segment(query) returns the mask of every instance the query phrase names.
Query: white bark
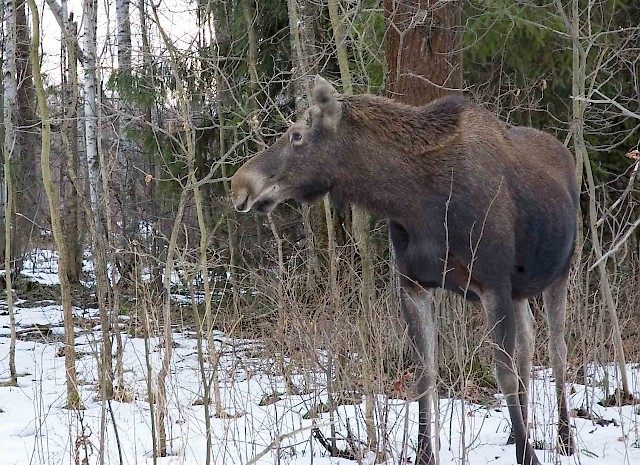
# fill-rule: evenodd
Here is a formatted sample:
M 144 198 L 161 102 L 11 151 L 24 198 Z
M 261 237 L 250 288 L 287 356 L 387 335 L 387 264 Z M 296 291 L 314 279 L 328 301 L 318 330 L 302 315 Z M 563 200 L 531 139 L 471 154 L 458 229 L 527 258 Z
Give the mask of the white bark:
M 16 41 L 15 8 L 14 0 L 4 0 L 4 12 L 3 24 L 4 34 L 3 67 L 3 75 L 4 99 L 3 103 L 5 134 L 4 146 L 6 158 L 10 159 L 16 144 L 15 123 L 17 91 L 16 76 Z M 6 185 L 7 179 L 4 179 L 5 184 L 2 191 L 3 200 L 2 204 L 4 205 L 6 200 Z
M 4 21 L 3 25 L 4 31 L 3 72 L 4 98 L 4 119 L 5 125 L 12 123 L 15 114 L 16 94 L 16 79 L 15 56 L 16 51 L 15 8 L 14 0 L 5 0 L 4 5 Z M 15 140 L 15 134 L 6 127 L 6 134 L 12 134 Z
M 11 264 L 11 232 L 12 206 L 13 202 L 10 165 L 16 142 L 15 123 L 16 82 L 15 49 L 16 32 L 15 27 L 15 5 L 13 0 L 6 0 L 4 4 L 3 19 L 3 31 L 4 45 L 3 56 L 4 60 L 3 79 L 4 92 L 3 96 L 4 126 L 4 179 L 0 202 L 4 210 L 5 220 L 5 279 L 7 294 L 7 305 L 10 319 L 11 335 L 9 357 L 10 374 L 12 383 L 17 383 L 17 376 L 15 362 L 16 330 L 13 303 Z
M 101 392 L 103 399 L 110 399 L 113 395 L 113 383 L 111 337 L 111 321 L 107 307 L 107 296 L 110 286 L 107 271 L 107 257 L 108 249 L 106 235 L 102 219 L 102 199 L 103 187 L 101 175 L 98 138 L 99 122 L 97 91 L 99 87 L 99 76 L 97 63 L 96 44 L 97 4 L 96 0 L 84 0 L 84 32 L 85 36 L 84 49 L 85 58 L 83 62 L 84 74 L 84 101 L 85 145 L 88 170 L 91 212 L 90 226 L 92 235 L 94 262 L 96 277 L 96 291 L 100 313 L 100 320 L 103 334 L 100 379 Z M 99 454 L 103 453 L 102 446 Z
M 84 45 L 85 60 L 83 64 L 84 72 L 84 109 L 86 154 L 89 171 L 90 199 L 94 214 L 98 217 L 95 219 L 99 221 L 99 199 L 100 179 L 97 134 L 97 104 L 96 99 L 97 75 L 96 39 L 97 17 L 97 0 L 84 0 L 84 32 L 85 36 Z
M 5 159 L 10 160 L 13 154 L 16 144 L 15 122 L 17 90 L 16 77 L 16 39 L 15 6 L 14 0 L 5 0 L 3 6 L 3 75 L 3 115 L 5 128 L 4 141 Z M 3 207 L 6 207 L 7 195 L 7 179 L 5 175 L 0 201 Z
M 131 47 L 130 7 L 130 0 L 116 0 L 116 7 L 118 27 L 118 36 L 117 40 L 118 48 L 118 70 L 130 72 L 131 68 L 131 58 L 132 54 Z

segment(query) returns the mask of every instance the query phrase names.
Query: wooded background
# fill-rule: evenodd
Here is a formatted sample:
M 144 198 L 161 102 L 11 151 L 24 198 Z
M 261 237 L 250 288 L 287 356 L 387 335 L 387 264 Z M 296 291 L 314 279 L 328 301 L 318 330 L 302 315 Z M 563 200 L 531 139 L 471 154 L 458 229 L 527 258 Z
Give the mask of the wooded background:
M 319 73 L 344 93 L 375 93 L 418 106 L 450 92 L 465 95 L 512 125 L 530 125 L 554 134 L 574 152 L 581 195 L 579 238 L 571 280 L 568 335 L 573 378 L 580 378 L 583 364 L 638 361 L 640 320 L 639 194 L 635 183 L 640 132 L 640 4 L 631 0 L 441 1 L 431 0 L 200 0 L 184 3 L 115 0 L 99 5 L 93 0 L 71 7 L 64 1 L 3 1 L 2 190 L 0 204 L 5 230 L 0 246 L 7 288 L 20 292 L 24 259 L 37 248 L 58 250 L 61 299 L 69 326 L 81 283 L 88 280 L 101 314 L 102 348 L 101 392 L 105 399 L 117 396 L 122 375 L 118 315 L 132 316 L 130 331 L 163 336 L 166 363 L 156 379 L 161 394 L 171 357 L 171 324 L 187 325 L 203 343 L 204 363 L 217 364 L 211 336 L 213 328 L 241 337 L 262 337 L 275 353 L 287 354 L 280 373 L 320 369 L 328 376 L 331 398 L 351 389 L 369 395 L 390 390 L 389 383 L 411 372 L 412 360 L 398 312 L 397 288 L 386 220 L 349 207 L 335 208 L 326 201 L 312 207 L 286 203 L 269 216 L 235 214 L 228 195 L 230 177 L 244 161 L 274 141 L 307 106 L 313 79 Z M 488 389 L 493 385 L 482 311 L 446 294 L 438 295 L 440 387 L 449 394 L 477 386 Z M 79 407 L 74 371 L 73 331 L 66 331 L 68 405 Z M 166 453 L 162 395 L 157 395 L 158 455 Z M 179 8 L 190 12 L 178 29 L 194 32 L 179 38 L 166 14 Z M 42 31 L 35 22 L 45 11 L 58 25 Z M 171 295 L 186 294 L 193 305 L 177 310 Z M 45 53 L 51 40 L 61 40 L 60 55 Z M 538 350 L 536 364 L 546 365 L 546 350 Z M 327 350 L 328 359 L 315 357 L 312 348 Z M 541 302 L 533 302 L 537 321 L 541 321 Z M 375 429 L 370 422 L 369 440 L 375 441 Z M 623 373 L 619 387 L 629 392 Z M 215 378 L 209 394 L 216 401 Z M 83 256 L 93 265 L 82 269 Z M 14 296 L 7 292 L 10 312 Z

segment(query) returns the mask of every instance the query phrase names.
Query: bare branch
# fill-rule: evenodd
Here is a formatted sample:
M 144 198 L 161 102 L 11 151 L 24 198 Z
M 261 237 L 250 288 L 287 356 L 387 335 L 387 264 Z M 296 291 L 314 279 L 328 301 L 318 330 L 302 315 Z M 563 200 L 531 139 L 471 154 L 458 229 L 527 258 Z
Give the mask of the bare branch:
M 45 0 L 60 27 L 63 34 L 65 40 L 74 42 L 77 47 L 77 55 L 80 62 L 84 64 L 84 54 L 80 46 L 77 36 L 73 32 L 69 25 L 69 18 L 64 17 L 63 10 L 60 4 L 55 0 Z
M 640 113 L 633 112 L 622 105 L 613 99 L 608 97 L 598 90 L 594 88 L 594 93 L 600 95 L 603 99 L 594 99 L 576 96 L 572 96 L 571 98 L 576 100 L 594 104 L 608 104 L 612 105 L 620 110 L 623 115 L 632 118 L 640 120 Z
M 610 250 L 606 253 L 601 256 L 589 269 L 591 271 L 603 262 L 609 257 L 615 253 L 628 239 L 631 235 L 637 228 L 640 224 L 640 216 L 636 220 L 627 231 L 619 242 Z

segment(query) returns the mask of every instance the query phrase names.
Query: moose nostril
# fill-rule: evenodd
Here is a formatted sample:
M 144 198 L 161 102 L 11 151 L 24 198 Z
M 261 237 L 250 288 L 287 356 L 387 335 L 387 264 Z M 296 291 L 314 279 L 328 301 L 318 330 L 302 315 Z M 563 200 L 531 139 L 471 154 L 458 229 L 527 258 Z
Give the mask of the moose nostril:
M 247 192 L 243 190 L 238 197 L 234 202 L 235 209 L 240 212 L 244 212 L 248 211 L 247 205 L 248 201 L 248 194 Z

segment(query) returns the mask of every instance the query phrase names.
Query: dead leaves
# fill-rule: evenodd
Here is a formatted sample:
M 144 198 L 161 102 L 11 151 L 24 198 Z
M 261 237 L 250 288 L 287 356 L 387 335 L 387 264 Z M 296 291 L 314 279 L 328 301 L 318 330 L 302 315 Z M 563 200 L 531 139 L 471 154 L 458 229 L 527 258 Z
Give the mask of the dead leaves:
M 626 152 L 626 157 L 637 161 L 640 160 L 640 151 L 636 149 L 634 150 L 632 150 L 627 153 Z
M 404 397 L 408 392 L 410 383 L 414 380 L 414 373 L 411 371 L 407 371 L 402 374 L 392 382 L 392 388 L 394 393 L 399 396 Z

